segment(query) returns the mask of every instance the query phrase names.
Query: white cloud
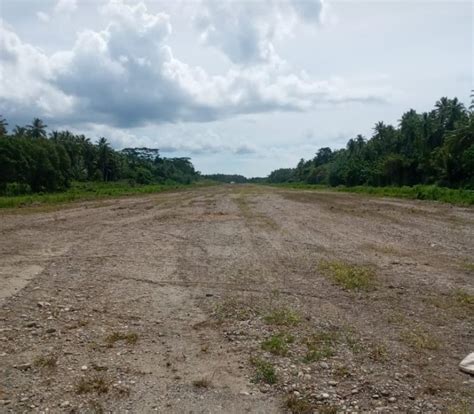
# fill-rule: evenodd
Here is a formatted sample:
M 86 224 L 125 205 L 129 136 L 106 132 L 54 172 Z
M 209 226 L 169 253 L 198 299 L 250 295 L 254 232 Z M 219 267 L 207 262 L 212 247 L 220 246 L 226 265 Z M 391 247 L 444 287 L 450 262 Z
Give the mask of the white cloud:
M 40 11 L 36 13 L 37 17 L 41 22 L 46 23 L 50 21 L 50 17 L 47 13 Z
M 58 0 L 54 8 L 54 12 L 58 14 L 70 14 L 77 10 L 77 0 Z
M 237 2 L 216 0 L 203 0 L 195 17 L 195 25 L 201 34 L 201 39 L 205 44 L 215 47 L 225 54 L 232 62 L 240 64 L 250 64 L 275 61 L 281 61 L 275 50 L 274 41 L 291 33 L 294 25 L 300 22 L 312 24 L 318 24 L 321 20 L 323 9 L 323 0 L 272 0 L 261 2 L 241 1 Z
M 303 72 L 295 73 L 273 52 L 270 40 L 276 36 L 273 32 L 284 25 L 278 23 L 282 13 L 291 11 L 294 19 L 302 12 L 291 1 L 270 3 L 274 14 L 274 21 L 263 29 L 253 41 L 257 41 L 256 53 L 261 59 L 254 64 L 232 66 L 222 75 L 211 75 L 202 68 L 189 65 L 175 57 L 168 41 L 172 30 L 169 16 L 163 13 L 151 13 L 142 1 L 132 5 L 120 0 L 112 0 L 100 9 L 109 23 L 103 31 L 85 30 L 78 34 L 75 44 L 70 50 L 58 52 L 50 56 L 38 49 L 21 41 L 11 29 L 5 29 L 5 52 L 2 57 L 8 78 L 16 80 L 7 83 L 0 93 L 2 106 L 8 107 L 3 111 L 7 117 L 9 102 L 15 103 L 18 112 L 28 112 L 30 116 L 53 116 L 61 122 L 78 123 L 96 123 L 127 127 L 166 122 L 189 121 L 205 122 L 244 114 L 277 111 L 304 111 L 319 105 L 330 105 L 353 101 L 368 102 L 381 99 L 389 92 L 382 87 L 355 86 L 346 80 L 335 78 L 317 82 Z M 265 16 L 261 10 L 256 12 L 256 23 L 251 24 L 258 28 Z M 320 10 L 316 7 L 308 16 L 316 20 Z M 218 23 L 220 15 L 212 17 L 215 27 Z

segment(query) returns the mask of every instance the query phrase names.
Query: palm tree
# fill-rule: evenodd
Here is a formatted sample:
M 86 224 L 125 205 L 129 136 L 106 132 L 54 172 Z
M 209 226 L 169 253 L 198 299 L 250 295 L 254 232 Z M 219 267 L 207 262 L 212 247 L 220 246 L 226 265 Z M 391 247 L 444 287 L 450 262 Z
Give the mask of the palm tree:
M 7 135 L 7 128 L 6 128 L 8 124 L 4 117 L 0 115 L 0 137 Z
M 24 127 L 23 127 L 16 125 L 12 132 L 13 135 L 20 138 L 26 136 L 27 132 L 27 129 Z
M 31 125 L 27 125 L 26 127 L 28 130 L 31 137 L 36 138 L 45 138 L 46 136 L 46 131 L 47 125 L 44 124 L 42 120 L 38 118 L 34 118 L 34 119 Z

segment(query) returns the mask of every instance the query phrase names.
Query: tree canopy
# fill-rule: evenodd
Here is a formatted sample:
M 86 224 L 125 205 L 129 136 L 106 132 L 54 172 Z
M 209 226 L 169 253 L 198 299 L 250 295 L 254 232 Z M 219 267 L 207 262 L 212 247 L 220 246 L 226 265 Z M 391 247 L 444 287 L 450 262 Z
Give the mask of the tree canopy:
M 199 178 L 199 173 L 194 168 L 189 158 L 169 158 L 161 157 L 158 149 L 150 148 L 127 148 L 120 151 L 114 150 L 106 138 L 101 137 L 96 144 L 83 135 L 77 135 L 67 131 L 53 131 L 48 134 L 42 120 L 35 118 L 30 125 L 23 126 L 15 126 L 9 135 L 7 130 L 8 122 L 0 115 L 0 194 L 12 195 L 33 192 L 64 190 L 69 187 L 72 181 L 108 181 L 127 180 L 131 183 L 145 184 L 170 182 L 189 183 Z
M 396 186 L 422 184 L 434 184 L 456 188 L 474 188 L 474 118 L 473 105 L 468 109 L 456 98 L 441 97 L 430 112 L 418 113 L 412 109 L 402 114 L 397 126 L 387 125 L 379 121 L 374 127 L 372 136 L 368 139 L 360 135 L 350 139 L 345 148 L 334 150 L 327 148 L 320 148 L 312 159 L 301 159 L 295 168 L 274 170 L 266 179 L 272 183 L 297 182 L 335 186 L 341 185 L 352 186 L 360 185 L 383 186 Z

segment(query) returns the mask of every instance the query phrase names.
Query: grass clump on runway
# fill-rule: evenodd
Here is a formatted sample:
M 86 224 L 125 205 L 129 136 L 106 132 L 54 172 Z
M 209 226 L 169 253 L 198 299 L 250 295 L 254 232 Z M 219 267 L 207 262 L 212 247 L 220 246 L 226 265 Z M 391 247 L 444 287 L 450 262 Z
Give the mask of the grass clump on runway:
M 376 277 L 374 270 L 369 267 L 346 263 L 338 261 L 322 261 L 319 266 L 319 269 L 327 276 L 337 284 L 348 290 L 358 290 L 369 291 L 375 289 Z

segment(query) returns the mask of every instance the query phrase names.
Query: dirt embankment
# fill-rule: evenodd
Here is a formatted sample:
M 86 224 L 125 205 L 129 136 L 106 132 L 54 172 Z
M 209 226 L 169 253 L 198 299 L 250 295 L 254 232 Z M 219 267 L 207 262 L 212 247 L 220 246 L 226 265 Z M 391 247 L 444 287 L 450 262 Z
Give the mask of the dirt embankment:
M 51 211 L 1 212 L 0 220 L 0 412 L 243 412 L 262 413 L 285 412 L 405 412 L 473 413 L 474 379 L 458 371 L 457 364 L 474 346 L 474 241 L 474 210 L 435 203 L 373 198 L 347 194 L 285 190 L 236 185 L 79 204 Z

